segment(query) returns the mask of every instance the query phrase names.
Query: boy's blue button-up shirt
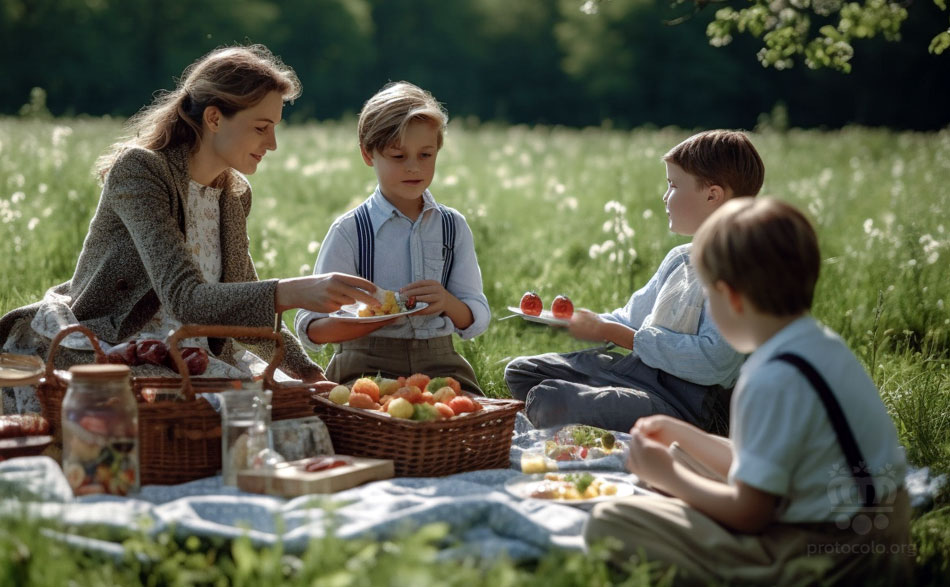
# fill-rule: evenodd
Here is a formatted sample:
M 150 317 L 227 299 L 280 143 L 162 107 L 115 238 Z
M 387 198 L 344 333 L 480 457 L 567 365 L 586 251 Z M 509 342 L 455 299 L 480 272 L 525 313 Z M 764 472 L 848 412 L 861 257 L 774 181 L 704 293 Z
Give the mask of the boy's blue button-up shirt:
M 396 209 L 381 193 L 379 187 L 367 200 L 375 238 L 374 281 L 378 287 L 395 291 L 413 282 L 425 279 L 441 282 L 443 263 L 442 219 L 436 201 L 427 189 L 423 194 L 423 209 L 415 223 Z M 468 328 L 459 330 L 446 315 L 410 316 L 375 331 L 368 336 L 410 339 L 427 339 L 457 333 L 464 339 L 470 339 L 486 330 L 492 314 L 482 288 L 482 279 L 476 256 L 472 232 L 460 213 L 450 209 L 456 224 L 454 259 L 447 289 L 471 309 L 474 321 Z M 330 228 L 318 254 L 313 274 L 336 272 L 357 275 L 358 241 L 354 209 L 339 217 Z M 306 332 L 309 322 L 328 315 L 300 309 L 295 319 L 295 329 L 300 340 L 309 348 L 317 350 L 322 346 L 310 341 Z

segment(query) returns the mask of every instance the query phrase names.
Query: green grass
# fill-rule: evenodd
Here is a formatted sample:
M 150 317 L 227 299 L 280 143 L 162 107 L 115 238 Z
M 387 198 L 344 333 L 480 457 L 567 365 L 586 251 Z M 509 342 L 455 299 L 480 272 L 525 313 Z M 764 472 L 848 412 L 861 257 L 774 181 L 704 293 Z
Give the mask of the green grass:
M 824 260 L 813 314 L 842 334 L 871 373 L 894 420 L 911 463 L 940 472 L 950 472 L 950 314 L 947 283 L 950 265 L 950 131 L 926 134 L 851 128 L 835 132 L 802 131 L 756 134 L 752 137 L 766 164 L 765 194 L 785 199 L 807 211 L 817 226 Z M 437 199 L 464 212 L 475 235 L 485 292 L 497 318 L 529 288 L 539 292 L 547 305 L 558 292 L 568 294 L 577 305 L 601 311 L 618 307 L 649 278 L 669 248 L 686 240 L 668 232 L 661 199 L 666 180 L 660 156 L 690 132 L 676 129 L 621 131 L 548 127 L 467 126 L 455 123 L 449 130 L 432 189 Z M 106 120 L 29 121 L 0 118 L 0 313 L 37 300 L 47 287 L 69 279 L 99 195 L 91 164 L 120 131 L 119 122 Z M 249 227 L 253 254 L 262 278 L 308 274 L 331 221 L 366 197 L 376 181 L 357 153 L 354 121 L 282 127 L 277 151 L 268 155 L 252 181 L 255 197 Z M 561 332 L 515 320 L 494 322 L 488 332 L 456 347 L 470 360 L 489 395 L 504 396 L 503 367 L 510 358 L 524 354 L 584 347 Z M 941 495 L 934 510 L 914 522 L 922 581 L 937 580 L 950 561 L 950 497 Z M 329 355 L 315 357 L 325 364 Z

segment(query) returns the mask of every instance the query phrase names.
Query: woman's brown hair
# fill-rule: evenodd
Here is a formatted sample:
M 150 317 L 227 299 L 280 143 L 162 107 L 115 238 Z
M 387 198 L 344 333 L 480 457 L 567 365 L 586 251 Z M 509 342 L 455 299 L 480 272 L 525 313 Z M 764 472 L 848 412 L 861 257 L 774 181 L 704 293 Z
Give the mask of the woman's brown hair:
M 226 118 L 257 104 L 269 93 L 276 91 L 287 101 L 292 101 L 301 94 L 301 84 L 294 71 L 261 44 L 246 46 L 219 47 L 186 67 L 175 91 L 161 91 L 151 104 L 128 120 L 124 137 L 115 143 L 96 162 L 96 174 L 102 182 L 121 151 L 130 146 L 138 146 L 153 150 L 162 150 L 188 144 L 192 152 L 197 150 L 201 134 L 203 113 L 208 106 L 216 106 Z

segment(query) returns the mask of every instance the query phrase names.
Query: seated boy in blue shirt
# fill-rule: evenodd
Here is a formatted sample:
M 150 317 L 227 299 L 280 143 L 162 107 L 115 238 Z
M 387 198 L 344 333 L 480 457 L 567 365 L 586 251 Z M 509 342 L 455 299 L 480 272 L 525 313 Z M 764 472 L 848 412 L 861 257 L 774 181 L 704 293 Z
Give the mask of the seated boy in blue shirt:
M 709 431 L 726 432 L 728 393 L 736 380 L 743 358 L 723 340 L 705 308 L 702 287 L 689 261 L 690 243 L 672 248 L 649 283 L 633 294 L 625 307 L 600 315 L 579 308 L 570 319 L 569 332 L 578 339 L 610 343 L 633 351 L 626 355 L 601 348 L 563 354 L 553 353 L 517 358 L 506 367 L 505 380 L 513 397 L 526 402 L 525 413 L 534 425 L 543 428 L 576 422 L 626 432 L 639 417 L 665 413 Z M 750 140 L 740 131 L 712 130 L 689 137 L 664 155 L 668 188 L 663 197 L 671 231 L 691 237 L 706 218 L 732 197 L 757 195 L 764 181 L 764 164 Z
M 704 223 L 694 238 L 692 260 L 708 293 L 710 312 L 725 339 L 740 352 L 750 352 L 733 394 L 729 441 L 706 433 L 682 421 L 664 416 L 643 417 L 633 428 L 627 467 L 643 480 L 673 497 L 634 497 L 595 508 L 584 532 L 590 542 L 608 535 L 622 540 L 618 562 L 639 554 L 678 569 L 677 577 L 700 584 L 860 584 L 869 581 L 898 585 L 913 556 L 908 544 L 909 506 L 906 491 L 902 488 L 906 465 L 894 425 L 872 380 L 842 339 L 809 315 L 820 263 L 817 239 L 809 221 L 795 208 L 778 200 L 741 198 L 725 204 Z M 680 450 L 694 458 L 677 459 Z

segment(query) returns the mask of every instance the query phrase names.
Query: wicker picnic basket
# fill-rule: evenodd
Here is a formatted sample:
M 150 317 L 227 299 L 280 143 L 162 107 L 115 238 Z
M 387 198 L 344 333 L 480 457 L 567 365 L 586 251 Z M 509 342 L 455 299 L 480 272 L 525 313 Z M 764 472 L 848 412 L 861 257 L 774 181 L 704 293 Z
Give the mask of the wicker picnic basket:
M 495 468 L 507 468 L 516 413 L 525 406 L 522 401 L 508 399 L 474 398 L 483 406 L 482 410 L 445 420 L 422 422 L 394 418 L 380 412 L 335 404 L 329 400 L 326 393 L 315 393 L 312 397 L 314 411 L 327 426 L 335 451 L 339 454 L 394 460 L 396 476 L 423 477 L 448 475 L 468 471 Z
M 142 484 L 176 484 L 214 475 L 222 468 L 221 417 L 207 401 L 195 397 L 196 393 L 224 391 L 241 385 L 241 381 L 223 378 L 191 378 L 178 348 L 180 340 L 198 336 L 211 336 L 273 339 L 277 345 L 275 353 L 264 374 L 264 386 L 272 391 L 272 420 L 313 416 L 310 398 L 316 388 L 305 384 L 282 384 L 274 382 L 273 375 L 284 354 L 281 336 L 270 329 L 230 326 L 184 325 L 169 337 L 169 353 L 178 369 L 180 377 L 132 377 L 133 392 L 138 401 L 140 479 Z M 60 447 L 62 442 L 61 408 L 68 384 L 68 375 L 53 368 L 56 350 L 64 337 L 74 332 L 80 332 L 91 340 L 98 364 L 106 362 L 106 358 L 94 334 L 81 325 L 74 325 L 61 330 L 52 342 L 46 365 L 46 374 L 36 387 L 44 415 L 50 423 L 51 431 Z M 183 399 L 148 401 L 143 397 L 143 391 L 180 390 Z

